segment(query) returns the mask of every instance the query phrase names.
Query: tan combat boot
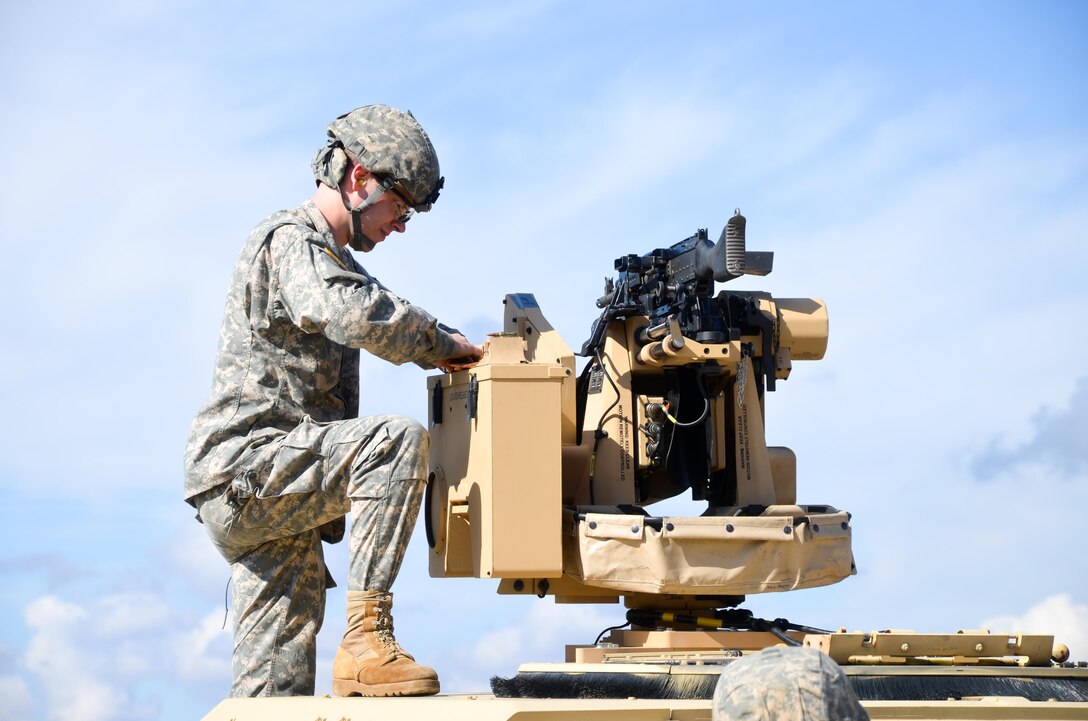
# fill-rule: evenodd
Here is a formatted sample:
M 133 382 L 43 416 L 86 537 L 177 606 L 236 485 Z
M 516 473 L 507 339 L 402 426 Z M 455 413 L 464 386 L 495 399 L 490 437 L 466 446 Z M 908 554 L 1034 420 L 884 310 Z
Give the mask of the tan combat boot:
M 435 669 L 415 663 L 414 658 L 400 647 L 393 635 L 393 620 L 391 615 L 392 597 L 391 593 L 348 591 L 347 596 L 347 630 L 335 657 L 333 668 L 333 692 L 340 696 L 403 696 L 436 694 L 439 690 L 439 683 Z

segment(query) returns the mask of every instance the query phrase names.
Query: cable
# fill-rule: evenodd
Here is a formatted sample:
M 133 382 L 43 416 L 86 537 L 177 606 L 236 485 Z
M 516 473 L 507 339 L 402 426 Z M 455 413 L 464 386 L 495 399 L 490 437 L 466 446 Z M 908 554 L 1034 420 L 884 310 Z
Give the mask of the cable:
M 803 643 L 791 637 L 774 625 L 769 625 L 764 629 L 785 643 L 786 645 L 794 647 L 799 647 L 803 645 Z
M 598 635 L 593 645 L 595 646 L 599 644 L 606 633 L 617 630 L 620 630 L 632 624 L 630 620 L 622 624 L 606 628 Z
M 690 422 L 681 422 L 668 411 L 669 404 L 667 401 L 663 404 L 662 409 L 667 419 L 679 428 L 685 428 L 697 425 L 706 420 L 710 410 L 709 396 L 700 378 L 699 389 L 704 401 L 704 408 L 698 419 Z M 664 458 L 665 467 L 667 468 L 676 432 L 674 429 L 669 435 L 669 443 Z M 677 408 L 676 416 L 679 416 L 679 396 L 676 404 Z
M 595 466 L 598 448 L 601 439 L 607 435 L 602 431 L 608 413 L 620 402 L 621 394 L 615 383 L 605 369 L 599 348 L 595 348 L 595 357 L 598 367 L 613 389 L 616 394 L 615 400 L 601 415 L 597 428 L 594 434 L 594 443 L 591 454 L 588 487 L 591 505 L 596 505 L 594 484 L 595 476 Z
M 681 422 L 670 414 L 668 410 L 668 403 L 663 404 L 663 411 L 665 415 L 671 422 L 679 427 L 691 427 L 702 423 L 708 415 L 710 409 L 709 398 L 703 391 L 704 408 L 700 416 L 696 420 L 689 422 Z

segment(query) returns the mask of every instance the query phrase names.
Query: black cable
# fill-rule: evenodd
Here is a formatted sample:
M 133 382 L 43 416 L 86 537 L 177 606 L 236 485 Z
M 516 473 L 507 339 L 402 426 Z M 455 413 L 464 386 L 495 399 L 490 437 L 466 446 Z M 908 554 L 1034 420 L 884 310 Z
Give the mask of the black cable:
M 616 395 L 616 398 L 612 404 L 602 415 L 598 428 L 603 428 L 604 420 L 610 410 L 617 405 L 621 397 L 620 390 L 608 373 L 604 371 L 603 361 L 600 353 L 600 349 L 596 349 L 596 358 L 599 366 L 612 387 Z
M 632 624 L 629 620 L 623 624 L 606 628 L 598 635 L 594 643 L 594 647 L 595 646 L 600 643 L 605 634 L 616 630 L 620 630 Z
M 700 378 L 699 389 L 704 401 L 704 408 L 702 413 L 699 418 L 694 421 L 688 422 L 682 422 L 678 420 L 679 415 L 680 399 L 678 394 L 676 413 L 675 418 L 665 409 L 666 417 L 672 422 L 674 426 L 683 428 L 695 426 L 706 420 L 710 410 L 709 394 L 708 394 Z M 676 434 L 676 429 L 671 429 L 669 436 L 669 442 L 664 459 L 664 465 L 668 469 L 668 463 L 673 445 L 673 441 Z
M 703 392 L 704 408 L 700 416 L 696 420 L 689 422 L 680 422 L 677 417 L 672 418 L 672 422 L 679 427 L 691 427 L 699 424 L 703 422 L 709 414 L 710 406 L 708 396 Z
M 827 635 L 833 633 L 833 631 L 824 629 L 817 628 L 801 624 L 792 623 L 784 618 L 777 618 L 772 622 L 776 626 L 791 631 L 798 631 L 811 634 L 816 634 Z
M 774 625 L 769 625 L 766 630 L 790 646 L 799 647 L 803 645 L 803 643 L 791 637 Z
M 599 348 L 595 348 L 595 359 L 600 370 L 614 390 L 616 397 L 612 404 L 602 413 L 596 430 L 594 434 L 594 444 L 591 454 L 588 487 L 591 506 L 596 504 L 594 487 L 596 458 L 600 440 L 606 435 L 603 431 L 605 420 L 609 413 L 618 403 L 621 397 L 621 393 L 615 383 L 605 369 Z

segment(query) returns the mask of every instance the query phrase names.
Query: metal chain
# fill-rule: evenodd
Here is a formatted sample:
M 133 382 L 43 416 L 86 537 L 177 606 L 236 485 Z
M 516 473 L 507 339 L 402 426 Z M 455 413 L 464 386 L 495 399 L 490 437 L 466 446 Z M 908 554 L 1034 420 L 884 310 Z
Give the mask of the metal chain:
M 745 388 L 747 380 L 747 370 L 749 365 L 748 360 L 748 354 L 746 350 L 742 350 L 741 357 L 738 367 L 736 384 L 737 398 L 737 402 L 738 406 L 743 408 L 745 405 Z

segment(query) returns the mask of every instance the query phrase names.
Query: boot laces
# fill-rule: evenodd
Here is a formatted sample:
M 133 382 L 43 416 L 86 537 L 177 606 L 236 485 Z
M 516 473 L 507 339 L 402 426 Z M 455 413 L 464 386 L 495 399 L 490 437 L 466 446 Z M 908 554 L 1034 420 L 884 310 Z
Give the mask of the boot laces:
M 376 621 L 375 619 L 376 632 L 378 639 L 386 649 L 386 655 L 404 655 L 407 653 L 400 647 L 393 634 L 393 620 L 387 609 L 383 604 L 376 607 Z

